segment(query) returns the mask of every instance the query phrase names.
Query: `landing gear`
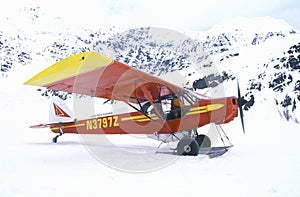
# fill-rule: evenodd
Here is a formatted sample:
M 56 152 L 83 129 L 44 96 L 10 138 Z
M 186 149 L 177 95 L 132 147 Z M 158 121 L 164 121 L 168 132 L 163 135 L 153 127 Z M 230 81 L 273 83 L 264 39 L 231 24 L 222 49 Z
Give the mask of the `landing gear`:
M 195 138 L 195 139 L 198 143 L 200 147 L 200 149 L 203 148 L 210 148 L 211 146 L 211 141 L 208 136 L 201 134 L 199 136 L 198 134 Z
M 190 137 L 183 137 L 179 142 L 177 146 L 177 154 L 182 155 L 196 156 L 198 155 L 200 146 L 199 146 L 198 142 L 194 139 Z
M 216 131 L 220 138 L 223 143 L 223 146 L 213 146 L 215 145 L 214 143 L 212 148 L 212 143 L 210 139 L 207 135 L 202 134 L 198 134 L 197 129 L 193 129 L 185 132 L 186 133 L 179 133 L 184 135 L 183 137 L 178 135 L 180 134 L 178 133 L 174 133 L 170 134 L 173 135 L 179 141 L 176 148 L 177 152 L 178 155 L 182 155 L 197 156 L 198 154 L 202 154 L 207 155 L 211 158 L 217 157 L 222 155 L 227 152 L 229 148 L 233 146 L 230 141 L 228 137 L 222 128 L 221 125 L 215 125 L 216 127 Z M 227 141 L 224 141 L 224 137 L 226 138 Z M 177 134 L 178 136 L 175 135 Z
M 177 145 L 177 154 L 182 155 L 187 155 L 196 156 L 199 154 L 199 150 L 200 152 L 204 150 L 209 151 L 211 147 L 211 141 L 209 137 L 203 134 L 198 135 L 197 129 L 192 129 L 194 130 L 190 130 L 186 136 L 180 139 L 178 144 Z
M 58 137 L 62 136 L 64 133 L 62 130 L 63 127 L 61 125 L 59 129 L 59 134 L 52 139 L 53 144 L 54 143 L 58 143 L 57 142 Z

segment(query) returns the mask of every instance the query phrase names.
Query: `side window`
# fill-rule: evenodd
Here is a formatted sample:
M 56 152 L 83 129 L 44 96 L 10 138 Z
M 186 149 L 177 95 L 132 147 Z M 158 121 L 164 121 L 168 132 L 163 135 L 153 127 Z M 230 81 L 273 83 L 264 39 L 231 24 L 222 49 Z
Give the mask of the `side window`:
M 162 99 L 161 103 L 162 105 L 162 109 L 165 114 L 170 112 L 171 108 L 171 98 L 167 97 L 169 98 L 166 98 Z
M 171 108 L 171 101 L 168 99 L 162 99 L 161 102 L 158 102 L 154 103 L 154 104 L 159 111 L 165 114 L 169 112 Z M 143 105 L 141 110 L 145 113 L 147 114 L 151 114 L 155 113 L 155 111 L 153 107 L 150 102 L 148 102 Z

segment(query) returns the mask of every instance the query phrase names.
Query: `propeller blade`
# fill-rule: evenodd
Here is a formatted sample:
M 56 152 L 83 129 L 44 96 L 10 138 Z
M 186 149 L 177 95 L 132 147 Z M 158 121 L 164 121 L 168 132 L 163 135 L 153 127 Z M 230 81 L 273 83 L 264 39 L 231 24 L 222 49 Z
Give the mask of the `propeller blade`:
M 238 79 L 237 78 L 237 82 L 238 94 L 238 99 L 242 98 L 241 97 L 240 88 Z
M 244 121 L 244 117 L 242 107 L 239 107 L 240 114 L 241 120 L 243 131 L 244 135 L 245 134 L 245 130 Z
M 242 98 L 241 96 L 239 83 L 237 78 L 238 97 L 238 106 L 240 114 L 242 126 L 243 132 L 245 134 L 244 118 L 243 110 L 242 106 L 243 106 L 241 103 Z

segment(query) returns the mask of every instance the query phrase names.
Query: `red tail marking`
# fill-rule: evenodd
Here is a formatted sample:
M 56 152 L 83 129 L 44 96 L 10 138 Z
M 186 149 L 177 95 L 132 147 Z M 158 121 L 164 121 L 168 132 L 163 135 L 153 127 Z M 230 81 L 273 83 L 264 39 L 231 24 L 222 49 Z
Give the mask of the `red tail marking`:
M 70 119 L 70 116 L 57 105 L 54 103 L 53 102 L 55 114 L 56 116 L 65 117 L 69 117 Z

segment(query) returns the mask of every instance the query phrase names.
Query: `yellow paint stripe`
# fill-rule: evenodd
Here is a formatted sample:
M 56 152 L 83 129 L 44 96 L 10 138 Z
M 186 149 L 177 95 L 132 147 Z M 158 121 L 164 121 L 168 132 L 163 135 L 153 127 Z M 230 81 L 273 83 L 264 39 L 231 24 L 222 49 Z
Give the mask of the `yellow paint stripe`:
M 121 121 L 135 120 L 142 119 L 146 119 L 144 118 L 150 119 L 148 118 L 144 115 L 140 115 L 138 116 L 131 116 L 123 118 L 121 118 Z M 150 114 L 147 116 L 152 117 L 150 118 L 157 116 L 154 114 Z
M 194 111 L 203 110 L 207 108 L 207 106 L 201 106 L 199 107 L 191 108 L 190 111 Z
M 219 109 L 223 107 L 225 105 L 223 104 L 208 104 L 210 105 L 203 106 L 192 108 L 190 110 L 187 114 L 187 115 L 191 115 L 196 114 L 203 113 Z M 138 115 L 140 116 L 133 116 L 122 118 L 121 121 L 129 121 L 133 120 L 139 122 L 141 122 L 150 121 L 151 119 L 143 115 Z M 152 120 L 156 120 L 159 118 L 154 114 L 149 114 L 149 115 L 152 119 Z
M 223 104 L 209 104 L 211 105 L 207 105 L 207 110 L 210 111 L 217 110 L 223 107 L 225 105 Z
M 151 119 L 148 118 L 136 120 L 138 122 L 143 122 L 153 120 L 158 120 L 160 118 L 157 117 L 155 117 Z
M 189 115 L 200 113 L 203 113 L 211 111 L 217 110 L 223 107 L 225 105 L 223 104 L 210 104 L 206 106 L 196 107 L 199 109 L 197 110 L 189 110 L 191 111 L 186 114 Z M 194 109 L 196 109 L 195 107 Z
M 191 109 L 187 114 L 187 115 L 191 115 L 195 114 L 208 112 L 211 111 L 217 110 L 223 107 L 225 105 L 223 104 L 208 104 L 210 105 L 203 106 L 192 108 Z M 135 120 L 139 122 L 150 121 L 149 117 L 144 119 Z M 155 117 L 151 119 L 156 120 L 159 119 L 157 118 L 159 117 Z M 152 115 L 154 115 L 153 113 Z
M 68 128 L 81 127 L 86 125 L 83 123 L 81 124 L 70 125 L 68 126 L 63 126 L 63 128 Z M 53 130 L 57 130 L 61 127 L 53 127 L 55 128 L 50 128 Z
M 204 113 L 209 111 L 205 110 L 200 110 L 198 111 L 188 112 L 187 115 L 190 115 Z
M 223 107 L 225 105 L 223 104 L 211 104 L 207 105 L 198 107 L 191 108 L 187 115 L 190 115 L 204 113 L 211 111 L 217 110 Z M 126 121 L 133 120 L 139 122 L 143 122 L 152 120 L 143 115 L 138 115 L 140 116 L 132 116 L 126 117 L 121 119 L 121 121 Z M 149 115 L 152 119 L 153 120 L 158 120 L 158 117 L 154 114 L 149 114 Z
M 94 52 L 83 52 L 66 58 L 56 63 L 42 71 L 24 83 L 24 84 L 28 85 L 41 86 L 51 83 L 87 72 L 93 70 L 97 68 L 111 64 L 113 60 L 107 57 L 103 56 L 98 53 Z

